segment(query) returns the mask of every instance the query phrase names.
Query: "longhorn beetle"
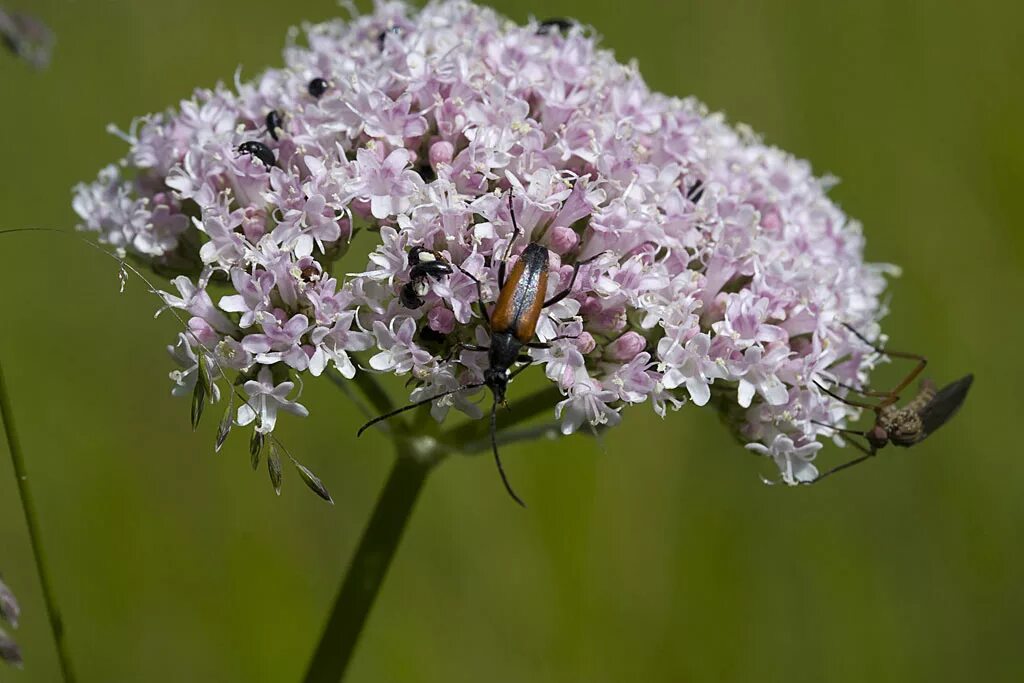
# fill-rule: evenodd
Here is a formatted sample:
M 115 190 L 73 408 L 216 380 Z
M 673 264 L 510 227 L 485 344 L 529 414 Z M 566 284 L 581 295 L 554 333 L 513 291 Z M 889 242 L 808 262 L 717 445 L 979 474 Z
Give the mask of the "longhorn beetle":
M 521 233 L 516 220 L 510 191 L 509 206 L 513 229 L 513 234 L 498 265 L 499 296 L 492 312 L 488 314 L 483 297 L 482 284 L 476 277 L 462 271 L 476 283 L 480 314 L 489 326 L 491 339 L 489 347 L 461 344 L 456 347 L 471 351 L 487 352 L 489 363 L 482 382 L 474 383 L 418 401 L 372 419 L 359 429 L 358 436 L 374 424 L 409 410 L 463 390 L 486 386 L 491 390 L 494 399 L 490 416 L 490 434 L 493 454 L 499 474 L 508 493 L 520 506 L 526 506 L 508 481 L 500 457 L 497 445 L 497 410 L 499 403 L 507 407 L 506 390 L 510 379 L 528 366 L 532 359 L 528 354 L 521 354 L 523 348 L 548 348 L 551 344 L 533 341 L 538 320 L 542 310 L 565 299 L 571 292 L 581 267 L 600 257 L 604 253 L 574 264 L 570 283 L 564 290 L 545 300 L 548 278 L 549 252 L 543 245 L 533 242 L 527 245 L 506 279 L 506 265 L 513 244 Z M 526 363 L 514 372 L 510 369 L 517 363 Z
M 426 249 L 420 246 L 413 246 L 408 253 L 409 271 L 410 281 L 401 288 L 399 295 L 400 301 L 406 308 L 413 309 L 418 308 L 424 305 L 423 297 L 429 290 L 428 278 L 432 277 L 437 278 L 453 273 L 453 267 L 438 252 Z
M 927 358 L 918 354 L 886 350 L 873 344 L 851 326 L 842 324 L 877 353 L 895 358 L 917 360 L 916 366 L 895 388 L 887 392 L 861 390 L 841 384 L 838 385 L 867 397 L 882 399 L 876 404 L 842 397 L 814 381 L 822 391 L 848 405 L 872 410 L 875 414 L 875 425 L 869 430 L 852 430 L 815 422 L 844 434 L 864 437 L 867 447 L 853 438 L 849 441 L 865 454 L 831 469 L 809 483 L 815 483 L 828 476 L 867 460 L 888 444 L 908 448 L 922 441 L 951 419 L 963 403 L 973 380 L 973 374 L 969 374 L 939 389 L 930 379 L 923 379 L 917 395 L 902 408 L 897 406 L 902 391 L 922 372 L 927 364 Z

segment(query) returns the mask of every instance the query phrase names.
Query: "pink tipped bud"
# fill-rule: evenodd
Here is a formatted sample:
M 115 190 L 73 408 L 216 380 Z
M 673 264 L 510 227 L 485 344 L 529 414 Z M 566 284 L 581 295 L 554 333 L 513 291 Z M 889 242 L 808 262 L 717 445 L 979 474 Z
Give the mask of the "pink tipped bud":
M 188 329 L 192 336 L 202 345 L 209 347 L 215 344 L 219 341 L 220 337 L 207 320 L 199 317 L 193 317 L 187 322 Z
M 586 355 L 593 351 L 596 346 L 596 342 L 592 335 L 588 332 L 584 331 L 574 340 L 575 345 L 581 354 Z
M 453 144 L 447 141 L 442 140 L 433 143 L 430 147 L 429 152 L 429 160 L 432 167 L 436 169 L 441 164 L 450 164 L 454 157 L 454 148 Z
M 607 348 L 605 354 L 605 359 L 626 362 L 630 361 L 646 349 L 646 339 L 641 335 L 634 331 L 628 331 L 613 342 Z
M 549 244 L 551 251 L 560 254 L 565 254 L 577 246 L 579 242 L 579 236 L 575 231 L 567 227 L 561 226 L 555 226 L 550 231 L 550 240 Z
M 782 227 L 782 220 L 781 216 L 776 208 L 770 207 L 762 213 L 760 224 L 764 230 L 774 232 L 778 230 Z
M 454 329 L 455 323 L 455 317 L 452 311 L 442 306 L 437 306 L 429 311 L 427 317 L 429 327 L 438 333 L 446 335 L 451 333 Z

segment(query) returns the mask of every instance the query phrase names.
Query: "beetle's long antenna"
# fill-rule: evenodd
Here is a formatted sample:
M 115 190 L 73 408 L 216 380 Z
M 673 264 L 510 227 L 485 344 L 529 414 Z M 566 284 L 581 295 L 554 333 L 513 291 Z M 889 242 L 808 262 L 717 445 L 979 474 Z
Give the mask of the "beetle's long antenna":
M 509 482 L 503 467 L 499 454 L 496 437 L 497 425 L 497 410 L 498 402 L 496 398 L 492 405 L 490 421 L 490 433 L 493 453 L 496 465 L 503 483 L 507 491 L 514 501 L 525 508 L 526 504 L 516 493 Z
M 476 388 L 484 386 L 484 383 L 474 383 L 441 393 L 431 397 L 423 399 L 381 415 L 365 423 L 357 432 L 357 437 L 361 435 L 366 429 L 375 424 L 420 406 L 434 401 L 438 399 L 464 390 Z

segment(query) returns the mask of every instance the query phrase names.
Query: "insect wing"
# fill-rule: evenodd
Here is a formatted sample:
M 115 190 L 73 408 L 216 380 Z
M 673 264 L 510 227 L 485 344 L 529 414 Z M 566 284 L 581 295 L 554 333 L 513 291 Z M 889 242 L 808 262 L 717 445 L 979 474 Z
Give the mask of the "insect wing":
M 923 424 L 923 433 L 921 438 L 924 439 L 952 418 L 963 403 L 973 380 L 973 374 L 969 374 L 964 377 L 943 387 L 935 396 L 919 413 Z

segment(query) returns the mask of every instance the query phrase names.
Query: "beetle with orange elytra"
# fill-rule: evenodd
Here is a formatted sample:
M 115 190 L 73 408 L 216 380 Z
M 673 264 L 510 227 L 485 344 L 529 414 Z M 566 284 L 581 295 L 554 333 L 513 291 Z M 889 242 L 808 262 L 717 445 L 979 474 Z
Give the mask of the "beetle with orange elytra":
M 497 406 L 506 404 L 506 392 L 509 381 L 532 362 L 532 358 L 523 352 L 523 348 L 548 349 L 551 343 L 534 341 L 538 321 L 542 311 L 566 298 L 571 292 L 581 267 L 600 257 L 603 253 L 573 264 L 573 271 L 567 288 L 545 300 L 548 282 L 549 253 L 547 248 L 535 241 L 528 244 L 506 278 L 506 267 L 513 245 L 521 233 L 515 217 L 512 192 L 508 199 L 513 231 L 503 257 L 498 264 L 499 295 L 492 312 L 487 313 L 481 281 L 458 266 L 460 271 L 476 283 L 479 312 L 490 330 L 490 346 L 459 344 L 453 350 L 488 352 L 488 363 L 482 382 L 473 383 L 420 400 L 372 419 L 360 428 L 359 435 L 372 425 L 414 408 L 458 392 L 483 386 L 490 388 L 493 398 L 490 420 L 490 435 L 494 459 L 503 483 L 510 496 L 519 504 L 525 506 L 510 484 L 503 468 L 497 445 Z M 511 367 L 517 363 L 527 364 L 513 371 Z

